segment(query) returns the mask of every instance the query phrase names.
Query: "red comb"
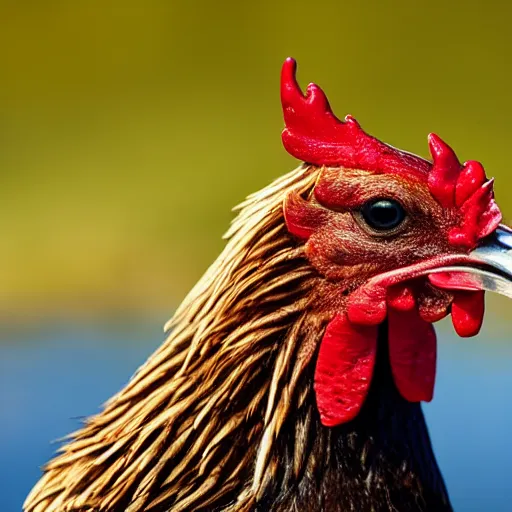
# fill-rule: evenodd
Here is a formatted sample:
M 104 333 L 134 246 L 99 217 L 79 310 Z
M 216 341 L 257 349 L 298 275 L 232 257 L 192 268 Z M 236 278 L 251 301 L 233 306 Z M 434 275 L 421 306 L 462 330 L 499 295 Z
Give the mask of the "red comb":
M 283 143 L 287 151 L 296 158 L 315 165 L 342 166 L 349 168 L 369 170 L 378 172 L 425 174 L 429 168 L 429 163 L 421 158 L 394 148 L 365 133 L 353 117 L 347 115 L 343 123 L 333 113 L 324 92 L 315 84 L 309 84 L 305 97 L 296 80 L 296 61 L 289 57 L 283 65 L 281 77 L 281 98 L 286 128 L 282 134 Z
M 461 221 L 459 226 L 452 229 L 449 234 L 451 244 L 472 248 L 477 245 L 478 240 L 482 239 L 496 229 L 501 221 L 501 213 L 494 200 L 493 185 L 493 180 L 487 180 L 484 169 L 480 163 L 475 161 L 469 161 L 461 165 L 452 149 L 441 138 L 434 134 L 429 134 L 429 146 L 433 161 L 432 169 L 429 173 L 428 180 L 429 189 L 433 196 L 443 207 L 458 209 L 461 214 Z

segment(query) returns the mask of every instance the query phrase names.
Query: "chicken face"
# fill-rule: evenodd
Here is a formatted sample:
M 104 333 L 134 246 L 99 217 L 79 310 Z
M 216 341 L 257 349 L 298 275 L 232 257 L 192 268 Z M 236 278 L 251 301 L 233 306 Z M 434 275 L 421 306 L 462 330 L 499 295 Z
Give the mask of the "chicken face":
M 328 168 L 322 170 L 310 201 L 294 196 L 289 196 L 285 208 L 286 219 L 289 229 L 295 234 L 306 239 L 306 250 L 311 263 L 329 280 L 343 282 L 347 289 L 353 290 L 375 275 L 406 266 L 439 254 L 456 252 L 447 239 L 446 235 L 447 227 L 454 221 L 452 212 L 443 210 L 433 199 L 426 185 L 416 180 L 408 180 L 395 176 L 377 175 L 368 171 Z M 307 225 L 310 216 L 311 224 Z
M 428 136 L 433 163 L 389 146 L 366 134 L 350 115 L 342 122 L 335 117 L 323 92 L 313 83 L 303 96 L 295 79 L 295 62 L 289 58 L 283 68 L 281 92 L 286 126 L 282 140 L 288 152 L 318 168 L 318 179 L 310 197 L 288 196 L 283 207 L 288 230 L 304 242 L 307 258 L 324 278 L 318 297 L 319 308 L 331 317 L 319 349 L 315 378 L 315 388 L 320 417 L 325 426 L 333 426 L 353 419 L 360 410 L 370 385 L 376 353 L 377 326 L 387 321 L 390 363 L 396 386 L 404 398 L 413 402 L 432 399 L 435 376 L 436 342 L 432 323 L 451 313 L 455 329 L 461 336 L 471 336 L 479 331 L 484 313 L 483 289 L 501 290 L 496 281 L 510 283 L 508 252 L 502 229 L 498 250 L 494 234 L 494 250 L 484 244 L 499 227 L 501 214 L 494 200 L 492 180 L 488 181 L 480 163 L 471 161 L 461 165 L 452 149 L 434 134 Z M 501 266 L 498 271 L 494 255 L 499 253 Z

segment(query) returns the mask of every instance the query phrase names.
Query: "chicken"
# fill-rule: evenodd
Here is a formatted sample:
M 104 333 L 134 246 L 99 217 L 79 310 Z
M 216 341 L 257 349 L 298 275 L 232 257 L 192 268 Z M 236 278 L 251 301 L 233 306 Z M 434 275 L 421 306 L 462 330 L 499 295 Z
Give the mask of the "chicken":
M 226 236 L 228 245 L 166 324 L 167 340 L 136 373 L 125 388 L 108 401 L 101 413 L 87 420 L 49 464 L 23 506 L 26 512 L 174 511 L 447 511 L 452 509 L 443 479 L 434 457 L 420 402 L 432 400 L 436 365 L 436 338 L 432 323 L 451 313 L 454 327 L 462 337 L 478 333 L 484 313 L 484 289 L 494 289 L 510 295 L 510 233 L 503 225 L 493 194 L 493 182 L 487 180 L 482 166 L 474 160 L 461 165 L 452 149 L 435 135 L 428 136 L 433 163 L 385 144 L 365 133 L 354 118 L 336 119 L 322 90 L 312 83 L 304 96 L 296 82 L 293 58 L 283 65 L 281 93 L 286 127 L 282 137 L 287 152 L 306 163 L 250 197 L 238 207 L 239 212 Z

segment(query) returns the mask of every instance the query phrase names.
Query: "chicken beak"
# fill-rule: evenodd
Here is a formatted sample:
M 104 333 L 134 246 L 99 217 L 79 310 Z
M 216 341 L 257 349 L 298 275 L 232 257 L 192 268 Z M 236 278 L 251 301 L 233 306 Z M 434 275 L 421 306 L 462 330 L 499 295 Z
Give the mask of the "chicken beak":
M 480 276 L 482 288 L 486 290 L 496 292 L 508 297 L 512 299 L 512 230 L 504 225 L 500 225 L 480 246 L 470 253 L 470 257 L 476 262 L 482 264 L 473 268 L 473 273 Z
M 495 292 L 503 295 L 512 298 L 512 230 L 505 225 L 501 225 L 490 235 L 474 250 L 469 255 L 470 262 L 466 263 L 462 265 L 446 266 L 439 267 L 430 271 L 432 281 L 436 281 L 435 274 L 441 273 L 442 274 L 463 274 L 471 276 L 473 280 L 472 282 L 475 288 Z

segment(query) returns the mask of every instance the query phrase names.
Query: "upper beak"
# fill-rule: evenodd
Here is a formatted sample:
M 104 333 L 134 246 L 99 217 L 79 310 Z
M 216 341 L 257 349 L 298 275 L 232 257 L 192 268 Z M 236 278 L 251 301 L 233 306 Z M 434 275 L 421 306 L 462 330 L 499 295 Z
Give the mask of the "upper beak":
M 477 288 L 490 291 L 496 292 L 506 296 L 512 299 L 512 230 L 505 225 L 501 225 L 490 235 L 474 250 L 469 255 L 470 262 L 466 264 L 450 266 L 439 267 L 430 271 L 431 274 L 440 273 L 461 273 L 471 275 L 474 279 Z

